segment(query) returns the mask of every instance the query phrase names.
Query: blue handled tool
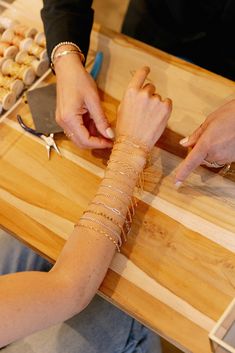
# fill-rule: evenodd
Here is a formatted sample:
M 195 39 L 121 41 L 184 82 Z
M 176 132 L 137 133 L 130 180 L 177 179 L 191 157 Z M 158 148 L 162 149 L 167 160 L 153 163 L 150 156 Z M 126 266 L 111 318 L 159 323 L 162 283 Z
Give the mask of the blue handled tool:
M 96 52 L 98 53 L 96 54 L 94 63 L 90 72 L 90 75 L 94 78 L 92 79 L 96 80 L 101 68 L 103 60 L 103 53 L 99 51 L 100 52 Z

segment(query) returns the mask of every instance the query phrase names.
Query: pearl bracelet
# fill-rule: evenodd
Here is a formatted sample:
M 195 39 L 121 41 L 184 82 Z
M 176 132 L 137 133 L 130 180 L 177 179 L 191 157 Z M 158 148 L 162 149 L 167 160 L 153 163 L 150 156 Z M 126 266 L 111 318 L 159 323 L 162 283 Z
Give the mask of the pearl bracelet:
M 54 72 L 54 64 L 56 59 L 62 56 L 64 56 L 70 54 L 75 54 L 79 55 L 82 62 L 83 64 L 85 61 L 85 57 L 78 45 L 75 44 L 75 43 L 67 41 L 63 42 L 61 42 L 56 45 L 53 49 L 52 53 L 51 54 L 51 67 Z M 70 45 L 74 47 L 75 49 L 66 50 L 60 53 L 56 54 L 57 49 L 64 45 Z

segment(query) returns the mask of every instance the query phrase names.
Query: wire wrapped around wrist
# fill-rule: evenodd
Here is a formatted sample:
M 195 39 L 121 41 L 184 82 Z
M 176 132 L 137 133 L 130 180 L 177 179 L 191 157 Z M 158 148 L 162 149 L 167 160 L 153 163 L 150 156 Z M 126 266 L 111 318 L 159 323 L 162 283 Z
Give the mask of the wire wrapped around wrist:
M 131 225 L 137 204 L 136 200 L 133 196 L 135 186 L 138 186 L 142 191 L 144 182 L 143 177 L 143 168 L 149 153 L 149 148 L 144 144 L 139 144 L 133 139 L 131 140 L 125 136 L 120 136 L 115 143 L 114 149 L 107 167 L 105 176 L 102 181 L 99 190 L 94 199 L 89 205 L 80 220 L 77 226 L 83 227 L 103 235 L 113 243 L 119 252 L 123 242 L 125 242 L 130 231 Z M 125 155 L 126 150 L 134 154 L 133 160 Z

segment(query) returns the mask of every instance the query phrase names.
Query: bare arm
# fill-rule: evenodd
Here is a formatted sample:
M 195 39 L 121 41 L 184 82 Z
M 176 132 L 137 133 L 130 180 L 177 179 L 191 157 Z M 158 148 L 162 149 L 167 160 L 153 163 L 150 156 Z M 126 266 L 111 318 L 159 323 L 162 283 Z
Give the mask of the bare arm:
M 144 81 L 149 71 L 145 67 L 136 73 L 129 86 L 119 109 L 118 117 L 117 132 L 120 142 L 114 147 L 107 170 L 95 197 L 91 203 L 67 242 L 53 269 L 49 273 L 29 272 L 1 276 L 0 281 L 0 310 L 1 314 L 0 327 L 0 347 L 12 341 L 58 322 L 63 321 L 85 308 L 95 294 L 104 277 L 115 252 L 116 246 L 123 234 L 123 227 L 127 226 L 126 218 L 130 220 L 128 208 L 131 207 L 131 198 L 140 173 L 146 163 L 146 153 L 145 148 L 151 150 L 164 129 L 171 110 L 171 105 L 169 100 L 162 102 L 158 95 L 154 95 L 155 87 L 150 84 L 143 87 Z M 121 138 L 121 134 L 127 136 Z

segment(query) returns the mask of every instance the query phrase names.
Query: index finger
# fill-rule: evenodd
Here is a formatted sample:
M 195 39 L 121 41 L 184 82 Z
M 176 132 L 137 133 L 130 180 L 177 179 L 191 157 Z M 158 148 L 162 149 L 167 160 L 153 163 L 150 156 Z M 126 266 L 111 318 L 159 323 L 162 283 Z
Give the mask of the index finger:
M 134 88 L 138 89 L 142 88 L 143 84 L 144 84 L 145 80 L 148 75 L 150 71 L 150 68 L 146 66 L 137 70 L 131 80 L 128 86 L 128 88 Z
M 177 169 L 175 178 L 175 182 L 182 182 L 188 177 L 191 172 L 199 166 L 206 157 L 207 153 L 207 152 L 204 146 L 200 144 L 197 144 L 192 150 L 185 159 L 179 166 Z

